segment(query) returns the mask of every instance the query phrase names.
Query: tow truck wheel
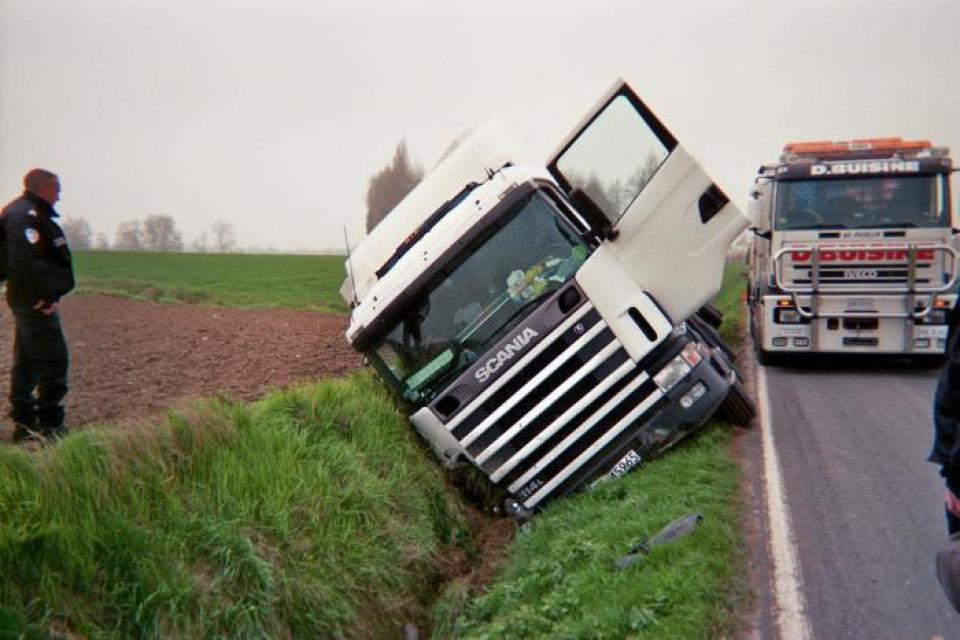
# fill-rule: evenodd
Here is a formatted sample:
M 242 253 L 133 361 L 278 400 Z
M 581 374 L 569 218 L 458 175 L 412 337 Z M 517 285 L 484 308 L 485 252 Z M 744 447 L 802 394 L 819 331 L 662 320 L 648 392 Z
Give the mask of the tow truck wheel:
M 946 356 L 942 354 L 924 355 L 914 356 L 911 361 L 915 367 L 923 369 L 939 369 L 946 361 Z
M 726 397 L 722 403 L 719 410 L 720 415 L 734 424 L 744 427 L 749 426 L 756 416 L 757 411 L 753 402 L 747 394 L 741 383 L 737 381 L 730 388 Z
M 755 342 L 754 347 L 757 362 L 761 365 L 766 366 L 772 366 L 776 364 L 778 359 L 777 356 L 763 349 Z
M 750 319 L 749 323 L 750 333 L 757 362 L 761 365 L 768 366 L 775 364 L 775 356 L 769 352 L 765 350 L 760 346 L 761 338 L 757 329 L 756 318 L 753 307 L 750 308 Z

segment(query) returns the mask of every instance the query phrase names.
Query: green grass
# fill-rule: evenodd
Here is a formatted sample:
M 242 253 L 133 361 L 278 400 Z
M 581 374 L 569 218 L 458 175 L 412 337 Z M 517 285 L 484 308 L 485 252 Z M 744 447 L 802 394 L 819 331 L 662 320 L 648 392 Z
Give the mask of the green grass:
M 697 438 L 617 482 L 604 483 L 598 490 L 556 503 L 527 525 L 531 529 L 518 537 L 511 550 L 510 561 L 500 578 L 478 599 L 464 606 L 464 614 L 452 625 L 458 638 L 693 638 L 716 637 L 731 628 L 731 591 L 737 593 L 737 468 L 725 453 L 729 430 L 717 424 Z M 622 571 L 612 565 L 636 543 L 678 518 L 697 511 L 705 519 L 691 535 L 653 550 L 642 562 Z
M 345 276 L 342 256 L 153 253 L 145 252 L 78 251 L 74 254 L 79 293 L 105 293 L 147 300 L 248 308 L 276 307 L 337 312 L 346 312 L 347 308 L 339 294 L 339 288 Z
M 467 539 L 464 520 L 437 466 L 427 458 L 407 425 L 369 374 L 278 393 L 250 407 L 212 399 L 192 409 L 171 413 L 165 423 L 137 429 L 81 432 L 35 454 L 3 444 L 0 451 L 0 638 L 57 630 L 87 637 L 113 638 L 308 637 L 394 637 L 404 622 L 423 623 L 437 588 L 444 549 Z
M 739 346 L 743 340 L 742 322 L 745 310 L 745 304 L 742 297 L 746 289 L 749 266 L 742 263 L 728 263 L 725 268 L 721 290 L 712 302 L 724 314 L 724 321 L 720 328 L 721 335 L 726 342 L 732 346 Z

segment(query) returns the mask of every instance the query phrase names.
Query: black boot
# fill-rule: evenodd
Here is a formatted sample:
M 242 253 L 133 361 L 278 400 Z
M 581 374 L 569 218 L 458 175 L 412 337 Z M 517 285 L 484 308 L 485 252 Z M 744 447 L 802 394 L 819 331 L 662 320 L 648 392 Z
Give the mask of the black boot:
M 16 422 L 14 427 L 13 438 L 13 443 L 18 443 L 38 440 L 41 436 L 35 425 L 27 425 L 20 422 Z
M 37 431 L 42 438 L 48 441 L 53 441 L 58 440 L 64 437 L 68 434 L 69 430 L 63 422 L 55 422 L 57 423 L 39 424 Z

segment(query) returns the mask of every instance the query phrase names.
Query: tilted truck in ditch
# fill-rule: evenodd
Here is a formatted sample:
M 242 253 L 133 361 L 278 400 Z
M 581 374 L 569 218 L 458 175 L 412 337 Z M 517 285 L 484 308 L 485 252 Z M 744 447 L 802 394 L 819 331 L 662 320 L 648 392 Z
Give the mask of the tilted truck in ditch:
M 606 477 L 618 477 L 703 424 L 720 407 L 736 422 L 749 423 L 755 410 L 737 380 L 729 353 L 708 321 L 715 315 L 703 307 L 719 289 L 727 247 L 749 222 L 626 84 L 619 82 L 561 147 L 545 169 L 516 166 L 508 142 L 485 127 L 460 144 L 350 253 L 342 292 L 353 308 L 347 336 L 409 408 L 411 422 L 447 467 L 470 462 L 509 494 L 512 509 L 531 509 Z
M 810 353 L 903 355 L 934 365 L 944 354 L 948 314 L 957 297 L 957 272 L 954 236 L 957 223 L 951 208 L 949 177 L 953 170 L 947 149 L 922 141 L 883 138 L 837 142 L 787 143 L 778 163 L 761 167 L 751 195 L 750 215 L 756 236 L 752 249 L 749 293 L 750 323 L 757 359 L 764 364 L 791 355 Z

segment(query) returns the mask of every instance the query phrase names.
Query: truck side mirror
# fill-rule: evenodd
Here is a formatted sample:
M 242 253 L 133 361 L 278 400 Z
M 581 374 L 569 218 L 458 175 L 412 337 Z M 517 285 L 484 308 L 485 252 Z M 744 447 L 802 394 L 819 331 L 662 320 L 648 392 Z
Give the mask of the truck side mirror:
M 602 239 L 614 240 L 620 233 L 613 228 L 610 219 L 607 217 L 596 203 L 585 191 L 578 187 L 574 187 L 569 194 L 570 199 L 579 213 L 584 217 L 591 228 Z
M 771 232 L 768 230 L 761 230 L 756 227 L 749 227 L 749 231 L 753 233 L 757 236 L 769 240 L 771 237 Z

